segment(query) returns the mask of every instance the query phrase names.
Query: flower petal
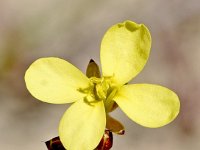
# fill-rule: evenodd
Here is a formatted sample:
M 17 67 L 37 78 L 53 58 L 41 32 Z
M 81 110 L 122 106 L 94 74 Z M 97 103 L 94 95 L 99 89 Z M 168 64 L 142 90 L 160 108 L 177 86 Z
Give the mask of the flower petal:
M 97 101 L 93 103 L 89 104 L 84 101 L 80 100 L 80 101 L 75 102 L 65 113 L 60 122 L 59 129 L 59 135 L 62 143 L 67 150 L 91 150 L 96 148 L 100 141 L 103 136 L 106 123 L 106 119 L 103 101 Z
M 151 37 L 149 32 L 146 26 L 142 24 L 137 24 L 133 22 L 129 21 L 125 21 L 124 23 L 120 23 L 113 26 L 107 31 L 103 38 L 101 45 L 101 54 L 100 52 L 102 68 L 103 76 L 113 76 L 113 79 L 115 83 L 123 85 L 129 81 L 139 73 L 143 68 L 149 56 L 151 44 Z
M 50 58 L 41 58 L 37 60 L 32 64 L 31 65 L 26 72 L 25 76 L 25 80 L 27 88 L 32 95 L 36 98 L 42 101 L 50 103 L 54 103 L 58 104 L 63 103 L 67 103 L 75 101 L 83 98 L 84 94 L 80 93 L 77 89 L 88 87 L 89 83 L 89 81 L 87 77 L 79 70 L 67 61 L 58 58 L 52 57 L 48 57 Z
M 153 128 L 160 127 L 165 125 L 171 122 L 178 115 L 180 107 L 180 104 L 178 96 L 172 91 L 164 87 L 156 85 L 146 84 L 134 84 L 130 85 L 126 85 L 121 88 L 118 92 L 114 99 L 122 110 L 126 113 L 128 117 L 137 123 L 143 126 Z

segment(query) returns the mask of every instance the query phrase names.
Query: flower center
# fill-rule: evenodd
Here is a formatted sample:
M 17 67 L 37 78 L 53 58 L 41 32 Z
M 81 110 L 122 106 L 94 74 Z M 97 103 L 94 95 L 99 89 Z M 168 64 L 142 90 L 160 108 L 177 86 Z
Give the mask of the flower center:
M 103 79 L 105 78 L 101 78 L 91 77 L 90 80 L 91 81 L 93 85 L 92 86 L 92 91 L 91 93 L 94 99 L 97 100 L 103 100 L 105 101 L 107 97 L 108 91 L 110 87 L 108 83 Z
M 91 77 L 90 80 L 90 87 L 86 89 L 80 90 L 82 92 L 86 94 L 88 94 L 87 95 L 84 100 L 88 103 L 91 104 L 94 102 L 102 100 L 104 103 L 105 108 L 106 112 L 110 112 L 112 109 L 114 104 L 113 97 L 114 97 L 117 90 L 117 88 L 111 86 L 110 81 L 109 79 L 105 79 L 104 77 L 100 78 L 95 77 Z

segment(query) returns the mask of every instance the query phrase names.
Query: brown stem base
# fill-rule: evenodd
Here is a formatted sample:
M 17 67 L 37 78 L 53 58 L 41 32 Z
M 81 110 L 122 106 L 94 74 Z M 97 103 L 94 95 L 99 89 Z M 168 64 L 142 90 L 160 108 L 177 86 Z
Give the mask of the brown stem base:
M 110 150 L 113 144 L 113 135 L 111 131 L 107 130 L 105 130 L 104 134 L 99 144 L 95 150 Z M 66 150 L 63 146 L 61 142 L 59 137 L 54 137 L 56 138 L 52 138 L 52 139 L 45 142 L 46 146 L 47 146 L 48 150 Z

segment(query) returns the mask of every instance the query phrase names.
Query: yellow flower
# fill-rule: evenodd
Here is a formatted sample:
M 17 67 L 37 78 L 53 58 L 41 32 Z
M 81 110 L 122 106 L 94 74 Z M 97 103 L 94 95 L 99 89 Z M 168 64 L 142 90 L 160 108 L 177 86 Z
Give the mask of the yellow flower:
M 41 58 L 35 61 L 27 70 L 25 76 L 25 80 L 27 88 L 34 97 L 42 101 L 50 103 L 59 104 L 70 103 L 74 102 L 70 108 L 64 113 L 59 125 L 59 136 L 65 148 L 69 150 L 92 150 L 98 145 L 103 135 L 106 126 L 112 128 L 110 124 L 106 125 L 106 119 L 114 124 L 121 125 L 107 114 L 116 108 L 116 103 L 125 113 L 130 119 L 143 126 L 153 128 L 161 127 L 171 122 L 176 117 L 179 112 L 180 104 L 177 95 L 172 91 L 162 86 L 150 84 L 126 84 L 140 72 L 146 63 L 149 56 L 151 44 L 151 36 L 146 26 L 142 24 L 137 24 L 130 21 L 125 21 L 125 22 L 114 25 L 107 31 L 102 40 L 100 53 L 102 69 L 102 76 L 101 78 L 96 65 L 91 61 L 88 67 L 87 76 L 86 76 L 78 69 L 68 62 L 62 59 L 53 57 L 45 58 Z

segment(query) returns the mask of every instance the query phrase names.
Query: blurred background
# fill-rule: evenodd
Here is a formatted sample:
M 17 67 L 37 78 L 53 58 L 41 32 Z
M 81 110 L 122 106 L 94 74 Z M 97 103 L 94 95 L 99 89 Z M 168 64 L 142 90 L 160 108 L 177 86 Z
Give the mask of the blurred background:
M 33 61 L 41 57 L 54 56 L 66 59 L 84 72 L 89 61 L 92 57 L 100 65 L 99 51 L 101 40 L 106 30 L 113 24 L 127 20 L 132 20 L 138 23 L 144 23 L 150 30 L 153 42 L 149 60 L 143 71 L 131 82 L 134 83 L 151 83 L 163 85 L 173 90 L 179 95 L 181 102 L 181 110 L 180 114 L 176 120 L 170 124 L 164 127 L 156 129 L 145 128 L 131 121 L 118 109 L 112 115 L 123 123 L 126 128 L 126 133 L 122 136 L 114 135 L 114 141 L 113 150 L 200 150 L 200 100 L 200 26 L 200 0 L 155 0 L 151 1 L 141 0 L 103 0 L 99 1 L 95 0 L 24 0 L 0 0 L 0 146 L 2 150 L 47 150 L 44 142 L 58 135 L 57 130 L 60 118 L 69 105 L 58 105 L 48 104 L 38 101 L 31 96 L 26 89 L 23 77 L 26 70 Z

